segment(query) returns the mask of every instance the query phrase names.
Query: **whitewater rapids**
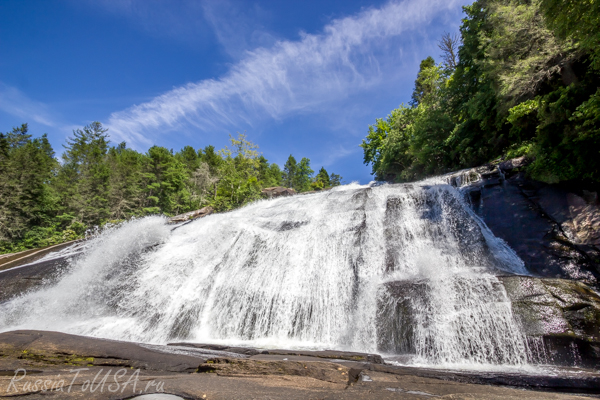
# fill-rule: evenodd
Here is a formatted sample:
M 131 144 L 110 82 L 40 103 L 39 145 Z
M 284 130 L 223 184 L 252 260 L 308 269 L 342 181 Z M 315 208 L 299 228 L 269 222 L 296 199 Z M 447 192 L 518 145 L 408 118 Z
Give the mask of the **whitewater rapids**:
M 411 363 L 433 365 L 524 365 L 529 356 L 525 337 L 512 315 L 511 304 L 496 274 L 526 274 L 522 260 L 501 240 L 495 237 L 469 207 L 458 190 L 437 180 L 412 184 L 371 186 L 345 185 L 326 192 L 260 201 L 233 212 L 212 215 L 175 228 L 162 217 L 150 217 L 134 220 L 106 230 L 86 243 L 84 251 L 71 257 L 58 282 L 0 304 L 0 331 L 23 329 L 50 330 L 113 339 L 163 344 L 173 341 L 216 343 L 262 347 L 335 349 L 405 355 Z

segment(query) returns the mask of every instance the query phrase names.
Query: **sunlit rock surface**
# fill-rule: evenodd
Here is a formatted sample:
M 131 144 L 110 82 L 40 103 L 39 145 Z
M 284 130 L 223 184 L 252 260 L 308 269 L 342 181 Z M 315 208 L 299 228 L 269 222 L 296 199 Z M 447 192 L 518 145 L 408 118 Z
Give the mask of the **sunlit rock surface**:
M 84 337 L 55 332 L 33 331 L 14 331 L 0 334 L 0 392 L 4 396 L 26 399 L 173 399 L 180 398 L 193 399 L 270 398 L 303 399 L 312 398 L 359 399 L 416 399 L 434 397 L 492 400 L 503 399 L 544 399 L 571 400 L 587 398 L 572 393 L 597 394 L 600 387 L 600 376 L 589 371 L 563 371 L 560 375 L 553 371 L 532 373 L 457 371 L 405 367 L 383 364 L 376 359 L 368 362 L 371 355 L 336 351 L 319 352 L 284 350 L 269 351 L 247 348 L 250 354 L 243 354 L 192 346 L 187 347 L 151 345 Z

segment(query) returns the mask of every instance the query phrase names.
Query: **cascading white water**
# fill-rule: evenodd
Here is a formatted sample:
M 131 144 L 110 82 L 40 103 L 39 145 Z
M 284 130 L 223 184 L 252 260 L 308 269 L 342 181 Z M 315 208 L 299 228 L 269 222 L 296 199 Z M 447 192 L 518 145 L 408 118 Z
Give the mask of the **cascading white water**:
M 522 261 L 500 240 L 496 238 L 462 201 L 459 191 L 439 181 L 431 181 L 410 185 L 385 185 L 374 187 L 347 185 L 327 192 L 259 202 L 230 213 L 213 215 L 174 229 L 158 216 L 136 220 L 102 233 L 90 242 L 84 252 L 72 260 L 69 269 L 56 284 L 0 304 L 0 330 L 43 329 L 117 339 L 159 343 L 177 340 L 243 344 L 267 347 L 331 348 L 413 355 L 414 362 L 443 365 L 456 364 L 522 364 L 528 362 L 525 340 L 513 318 L 510 303 L 495 275 L 498 271 L 524 273 Z

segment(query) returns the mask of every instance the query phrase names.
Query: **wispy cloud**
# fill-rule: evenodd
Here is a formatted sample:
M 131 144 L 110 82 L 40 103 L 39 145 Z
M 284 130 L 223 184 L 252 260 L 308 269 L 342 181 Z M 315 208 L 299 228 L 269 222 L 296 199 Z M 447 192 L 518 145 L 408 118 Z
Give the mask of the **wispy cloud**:
M 386 72 L 398 67 L 402 54 L 402 36 L 416 30 L 460 4 L 457 0 L 407 0 L 391 2 L 380 8 L 367 9 L 354 16 L 335 20 L 326 26 L 320 34 L 303 34 L 299 41 L 278 41 L 269 48 L 258 48 L 232 66 L 229 72 L 221 78 L 200 81 L 176 88 L 157 97 L 150 101 L 112 114 L 107 123 L 113 138 L 126 141 L 134 145 L 151 144 L 159 134 L 188 124 L 204 130 L 227 127 L 235 129 L 242 124 L 251 126 L 264 118 L 281 119 L 291 114 L 319 112 L 323 104 L 344 100 L 348 96 L 383 83 Z
M 0 110 L 12 115 L 22 118 L 27 121 L 31 120 L 43 125 L 51 127 L 56 127 L 57 123 L 51 115 L 50 111 L 47 106 L 43 103 L 32 100 L 19 90 L 0 82 Z
M 276 34 L 266 29 L 261 22 L 270 19 L 270 13 L 262 8 L 257 3 L 251 4 L 244 2 L 235 2 L 232 0 L 203 0 L 204 17 L 211 26 L 216 37 L 219 42 L 223 47 L 224 51 L 236 59 L 243 57 L 248 49 L 263 47 L 272 47 L 277 40 Z

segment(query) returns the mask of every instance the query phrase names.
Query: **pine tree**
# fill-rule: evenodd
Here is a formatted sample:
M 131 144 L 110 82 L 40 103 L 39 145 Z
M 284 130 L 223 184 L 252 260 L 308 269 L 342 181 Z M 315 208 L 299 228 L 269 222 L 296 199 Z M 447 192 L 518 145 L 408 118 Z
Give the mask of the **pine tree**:
M 141 172 L 143 161 L 143 156 L 139 153 L 126 147 L 126 143 L 122 142 L 116 147 L 109 148 L 107 162 L 110 170 L 109 191 L 109 198 L 110 218 L 117 220 L 124 219 L 141 214 L 142 210 L 142 191 Z
M 283 173 L 283 182 L 285 186 L 289 188 L 293 188 L 297 180 L 296 176 L 298 171 L 298 166 L 296 161 L 294 157 L 290 154 L 284 166 Z
M 431 90 L 430 86 L 427 83 L 425 78 L 421 73 L 426 70 L 435 66 L 435 62 L 433 58 L 429 56 L 420 63 L 420 66 L 417 80 L 415 82 L 415 87 L 412 95 L 412 99 L 410 103 L 413 106 L 417 106 L 421 101 Z
M 28 132 L 27 123 L 9 133 L 0 135 L 0 241 L 3 248 L 10 247 L 10 242 L 23 239 L 36 228 L 41 229 L 48 226 L 56 208 L 56 199 L 48 184 L 52 180 L 55 170 L 58 165 L 54 157 L 54 152 L 45 134 L 40 138 L 32 139 Z M 35 234 L 29 235 L 29 239 L 33 245 L 39 245 L 42 238 Z
M 296 180 L 294 188 L 299 192 L 302 192 L 311 190 L 311 179 L 314 172 L 310 166 L 310 160 L 306 157 L 301 159 L 297 169 Z
M 268 187 L 281 186 L 283 183 L 282 172 L 278 165 L 274 163 L 273 163 L 269 165 L 267 173 L 266 182 L 265 186 Z
M 57 189 L 61 196 L 62 208 L 66 211 L 74 213 L 80 221 L 86 225 L 99 225 L 110 216 L 109 199 L 109 189 L 110 171 L 107 164 L 108 138 L 107 130 L 97 121 L 89 125 L 73 131 L 73 137 L 68 138 L 63 155 L 63 164 L 57 182 Z
M 148 151 L 144 159 L 144 163 L 142 175 L 145 196 L 144 205 L 144 212 L 152 214 L 164 213 L 168 215 L 177 214 L 181 212 L 187 211 L 190 203 L 190 193 L 186 185 L 189 180 L 184 164 L 175 157 L 171 151 L 163 147 L 153 146 Z
M 201 158 L 193 147 L 189 146 L 185 146 L 184 148 L 175 154 L 175 157 L 185 165 L 185 167 L 189 174 L 191 176 L 194 171 L 200 166 Z
M 321 182 L 324 188 L 326 188 L 330 186 L 330 179 L 328 174 L 324 167 L 321 167 L 316 177 L 316 181 L 317 181 Z
M 334 173 L 331 173 L 330 178 L 330 183 L 331 187 L 333 187 L 341 185 L 341 181 L 342 177 L 341 176 Z

